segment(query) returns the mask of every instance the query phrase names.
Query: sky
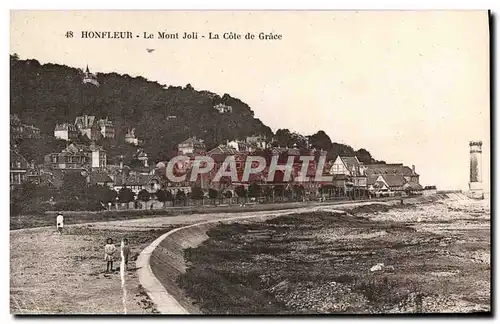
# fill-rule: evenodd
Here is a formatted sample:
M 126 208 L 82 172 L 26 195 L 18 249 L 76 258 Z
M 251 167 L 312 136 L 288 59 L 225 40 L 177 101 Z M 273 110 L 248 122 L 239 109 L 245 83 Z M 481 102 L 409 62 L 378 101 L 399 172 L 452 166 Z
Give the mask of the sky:
M 17 53 L 22 59 L 33 58 L 43 63 L 49 62 L 84 68 L 87 64 L 92 72 L 139 75 L 166 85 L 191 85 L 198 90 L 207 90 L 220 94 L 228 93 L 246 102 L 260 119 L 274 130 L 285 128 L 307 135 L 324 130 L 333 141 L 369 150 L 374 158 L 397 164 L 415 165 L 422 185 L 436 185 L 440 189 L 467 189 L 469 176 L 469 140 L 483 141 L 483 181 L 485 190 L 489 191 L 490 130 L 489 73 L 489 38 L 488 15 L 486 11 L 191 11 L 10 11 L 10 53 Z M 81 39 L 81 31 L 131 31 L 134 39 Z M 158 32 L 175 33 L 198 32 L 199 40 L 158 39 Z M 281 35 L 281 40 L 245 40 L 244 35 L 250 33 L 257 35 L 261 33 Z M 209 32 L 222 34 L 231 32 L 243 35 L 240 40 L 208 39 Z M 154 34 L 154 39 L 143 39 L 144 32 Z M 69 30 L 73 32 L 74 38 L 64 37 Z M 150 54 L 145 48 L 156 49 Z

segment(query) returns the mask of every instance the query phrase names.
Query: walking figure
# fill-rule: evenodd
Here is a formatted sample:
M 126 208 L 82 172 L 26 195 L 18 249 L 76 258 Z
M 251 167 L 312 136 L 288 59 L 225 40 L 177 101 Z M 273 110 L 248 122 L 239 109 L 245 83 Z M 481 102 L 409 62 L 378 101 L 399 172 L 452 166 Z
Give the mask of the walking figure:
M 64 223 L 64 218 L 62 214 L 58 214 L 56 220 L 56 224 L 58 233 L 61 234 L 62 234 Z
M 105 251 L 105 256 L 104 258 L 107 263 L 107 267 L 106 272 L 112 272 L 113 270 L 113 265 L 114 257 L 116 250 L 116 248 L 114 244 L 113 245 L 113 240 L 110 238 L 108 238 L 104 249 Z

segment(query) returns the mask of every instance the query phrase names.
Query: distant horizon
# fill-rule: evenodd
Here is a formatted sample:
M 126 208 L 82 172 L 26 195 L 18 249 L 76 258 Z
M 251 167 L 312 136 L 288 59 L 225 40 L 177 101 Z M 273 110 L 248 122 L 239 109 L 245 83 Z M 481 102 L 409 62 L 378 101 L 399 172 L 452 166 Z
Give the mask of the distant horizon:
M 34 59 L 43 64 L 51 63 L 84 69 L 87 63 L 92 72 L 126 74 L 132 77 L 140 76 L 166 86 L 184 86 L 190 83 L 195 89 L 221 94 L 227 93 L 247 103 L 257 117 L 274 132 L 280 128 L 309 136 L 322 129 L 333 142 L 349 145 L 355 149 L 365 148 L 378 160 L 416 166 L 423 185 L 435 185 L 439 188 L 468 190 L 468 145 L 470 140 L 483 140 L 483 187 L 489 192 L 489 35 L 487 11 L 425 11 L 417 12 L 379 11 L 375 12 L 331 11 L 215 12 L 149 11 L 145 12 L 123 11 L 106 12 L 92 11 L 11 11 L 11 54 L 17 53 L 21 59 Z M 65 39 L 65 30 L 123 30 L 143 31 L 168 30 L 225 31 L 268 31 L 283 34 L 283 40 L 265 42 L 221 41 Z M 154 48 L 155 52 L 149 53 L 144 48 Z M 256 18 L 260 28 L 253 27 Z

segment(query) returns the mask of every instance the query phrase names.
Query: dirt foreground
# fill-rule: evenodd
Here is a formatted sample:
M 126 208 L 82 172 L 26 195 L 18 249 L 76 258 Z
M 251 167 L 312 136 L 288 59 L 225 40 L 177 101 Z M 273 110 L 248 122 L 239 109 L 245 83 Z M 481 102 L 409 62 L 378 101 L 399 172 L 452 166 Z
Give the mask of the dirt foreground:
M 138 282 L 135 266 L 135 260 L 143 248 L 156 238 L 173 227 L 169 226 L 157 229 L 117 228 L 96 228 L 92 225 L 78 225 L 66 229 L 63 235 L 57 234 L 54 229 L 35 229 L 28 231 L 13 231 L 10 236 L 11 246 L 10 304 L 12 314 L 122 314 L 126 313 L 145 314 L 155 312 L 155 308 Z M 106 274 L 106 266 L 103 249 L 105 241 L 108 237 L 113 238 L 118 249 L 121 238 L 127 237 L 131 244 L 131 260 L 125 276 L 126 299 L 124 304 L 119 267 L 119 261 L 114 263 L 115 272 Z

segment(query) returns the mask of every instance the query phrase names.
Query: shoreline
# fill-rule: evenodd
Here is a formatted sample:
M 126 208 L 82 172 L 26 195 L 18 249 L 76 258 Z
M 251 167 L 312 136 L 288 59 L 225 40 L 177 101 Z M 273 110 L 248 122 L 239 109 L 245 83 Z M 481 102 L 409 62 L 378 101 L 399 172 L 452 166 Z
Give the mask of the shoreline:
M 390 210 L 406 210 L 426 204 L 429 200 L 418 199 L 413 202 L 403 206 L 397 205 L 397 201 L 390 203 L 365 203 L 360 206 L 355 206 L 359 204 L 344 204 L 334 209 L 351 214 L 351 218 L 356 219 L 368 212 L 373 213 L 386 213 Z M 156 258 L 162 262 L 155 263 L 153 260 L 151 264 L 152 271 L 162 283 L 163 287 L 173 291 L 173 295 L 184 308 L 190 309 L 190 313 L 199 313 L 200 311 L 195 307 L 190 306 L 193 300 L 193 296 L 187 297 L 184 291 L 178 289 L 174 280 L 170 278 L 162 278 L 161 266 L 169 262 L 169 258 L 163 258 L 160 256 Z M 193 243 L 192 238 L 180 241 L 175 243 L 175 239 L 166 245 L 158 244 L 162 249 L 153 251 L 152 255 L 159 254 L 159 251 L 172 253 L 168 248 L 168 244 L 175 244 L 184 248 L 194 247 L 194 248 L 202 246 L 207 243 L 206 239 L 210 240 L 207 233 L 215 227 L 209 226 L 206 228 L 202 228 L 197 234 L 191 226 L 190 235 L 198 236 L 197 242 Z M 185 259 L 177 255 L 181 252 L 177 250 L 173 253 L 175 255 L 176 263 L 173 271 L 177 277 L 183 276 L 187 268 Z M 321 209 L 322 206 L 318 206 L 316 212 L 329 212 L 333 210 Z M 302 212 L 291 212 L 285 218 L 293 217 Z M 281 215 L 271 215 L 266 219 L 275 219 Z M 430 199 L 431 203 L 435 202 L 441 198 L 436 197 Z M 183 228 L 175 230 L 178 234 Z M 223 227 L 232 225 L 222 225 Z M 168 308 L 165 312 L 169 313 Z M 248 223 L 244 221 L 239 223 Z M 156 298 L 152 298 L 154 302 Z M 403 226 L 410 226 L 408 225 L 400 225 Z
M 352 203 L 379 202 L 398 200 L 402 198 L 379 198 L 368 200 L 331 200 L 323 202 L 312 201 L 308 202 L 294 202 L 263 204 L 248 204 L 244 206 L 239 205 L 219 206 L 199 206 L 179 207 L 163 209 L 149 210 L 140 209 L 134 210 L 106 211 L 95 212 L 77 211 L 70 211 L 62 212 L 65 217 L 65 225 L 79 225 L 93 223 L 122 221 L 140 219 L 152 219 L 157 218 L 195 215 L 201 215 L 215 213 L 219 213 L 223 214 L 252 212 L 290 210 L 307 206 L 325 206 Z M 55 214 L 48 213 L 44 215 L 26 215 L 10 216 L 10 231 L 37 228 L 51 228 L 55 222 Z M 415 197 L 405 197 L 404 200 L 415 199 Z

